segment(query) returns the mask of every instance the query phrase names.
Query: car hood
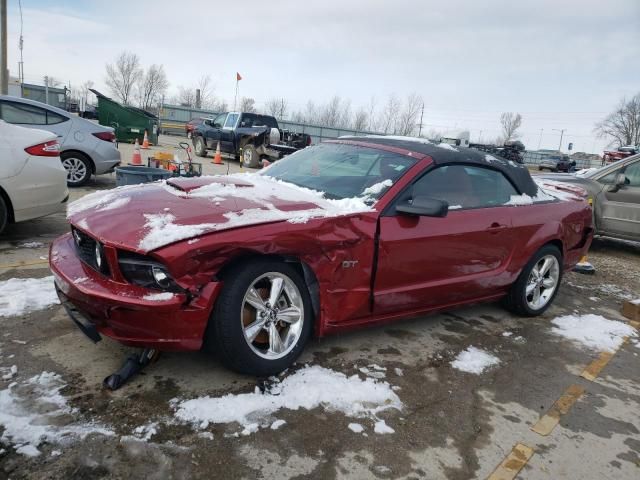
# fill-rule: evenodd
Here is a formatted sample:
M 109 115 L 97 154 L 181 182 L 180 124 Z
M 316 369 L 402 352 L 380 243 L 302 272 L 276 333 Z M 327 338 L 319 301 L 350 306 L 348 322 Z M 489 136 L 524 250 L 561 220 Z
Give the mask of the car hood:
M 71 224 L 107 244 L 144 253 L 177 242 L 224 230 L 275 222 L 306 223 L 309 219 L 351 214 L 373 210 L 363 199 L 354 198 L 339 200 L 325 199 L 321 193 L 306 189 L 257 174 L 237 174 L 237 175 L 171 179 L 167 181 L 141 185 L 121 187 L 88 195 L 68 206 L 68 218 Z

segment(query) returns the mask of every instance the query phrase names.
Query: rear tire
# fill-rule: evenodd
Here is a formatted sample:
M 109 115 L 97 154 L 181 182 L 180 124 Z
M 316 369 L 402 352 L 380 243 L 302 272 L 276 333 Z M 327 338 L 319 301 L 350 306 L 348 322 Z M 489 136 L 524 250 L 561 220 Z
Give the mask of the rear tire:
M 279 261 L 264 259 L 241 265 L 225 276 L 223 289 L 211 315 L 205 336 L 205 343 L 209 349 L 216 352 L 225 366 L 240 373 L 258 376 L 274 375 L 291 366 L 301 353 L 312 332 L 313 315 L 308 291 L 303 279 L 293 266 Z M 277 300 L 270 306 L 271 297 Z
M 243 165 L 252 168 L 258 168 L 260 165 L 260 159 L 258 154 L 254 146 L 250 144 L 248 144 L 243 147 L 243 153 L 242 151 L 243 159 Z
M 8 208 L 6 203 L 4 199 L 1 195 L 0 198 L 0 235 L 4 230 L 8 222 L 9 214 Z
M 540 315 L 549 308 L 558 292 L 562 278 L 562 255 L 559 249 L 553 245 L 546 245 L 536 252 L 522 270 L 516 281 L 512 286 L 504 302 L 506 308 L 517 315 L 530 317 Z M 548 269 L 544 270 L 546 263 L 550 261 Z M 537 291 L 539 302 L 535 302 Z
M 202 136 L 197 136 L 195 141 L 194 144 L 194 150 L 195 154 L 199 157 L 206 157 L 206 145 Z
M 89 180 L 92 174 L 93 170 L 91 162 L 87 156 L 78 152 L 62 152 L 60 155 L 62 163 L 67 171 L 67 185 L 70 187 L 79 187 L 85 185 Z

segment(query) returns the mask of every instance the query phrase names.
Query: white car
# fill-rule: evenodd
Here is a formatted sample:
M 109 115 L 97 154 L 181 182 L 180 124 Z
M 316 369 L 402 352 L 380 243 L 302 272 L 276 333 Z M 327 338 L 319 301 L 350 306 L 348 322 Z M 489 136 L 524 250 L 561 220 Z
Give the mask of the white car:
M 63 210 L 68 199 L 67 173 L 60 159 L 60 147 L 57 136 L 48 131 L 32 129 L 9 124 L 0 119 L 0 232 L 2 232 L 8 223 L 20 222 L 44 216 Z

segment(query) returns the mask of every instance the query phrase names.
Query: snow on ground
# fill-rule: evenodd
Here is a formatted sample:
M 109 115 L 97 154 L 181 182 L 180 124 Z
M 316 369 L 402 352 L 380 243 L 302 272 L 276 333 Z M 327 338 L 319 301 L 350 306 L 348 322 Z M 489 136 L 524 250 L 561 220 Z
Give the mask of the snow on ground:
M 438 144 L 433 144 L 437 147 L 444 149 L 453 151 L 458 152 L 459 150 L 447 143 L 436 143 Z
M 607 351 L 614 352 L 623 342 L 625 337 L 636 337 L 638 333 L 629 325 L 619 321 L 609 320 L 599 315 L 591 314 L 584 315 L 568 315 L 556 318 L 552 320 L 554 326 L 551 330 L 554 334 L 558 335 L 580 344 L 599 351 Z
M 22 279 L 14 278 L 4 281 L 0 281 L 0 317 L 18 316 L 29 312 L 46 308 L 59 302 L 55 289 L 53 276 L 41 278 L 30 278 Z
M 378 413 L 391 409 L 401 410 L 403 405 L 388 383 L 369 378 L 362 380 L 356 375 L 348 377 L 342 373 L 318 366 L 308 366 L 277 382 L 273 388 L 262 393 L 257 387 L 253 393 L 229 394 L 219 397 L 206 396 L 188 400 L 173 400 L 172 404 L 177 420 L 191 424 L 196 428 L 206 428 L 210 423 L 218 424 L 236 422 L 243 427 L 242 435 L 253 433 L 261 427 L 266 428 L 274 422 L 272 415 L 282 409 L 296 410 L 303 409 L 310 410 L 320 406 L 329 411 L 339 411 L 350 417 L 375 419 Z
M 162 293 L 158 293 L 148 294 L 143 296 L 143 300 L 154 301 L 164 301 L 173 299 L 174 295 L 174 293 L 170 292 L 160 292 Z
M 467 373 L 480 374 L 486 369 L 492 366 L 499 364 L 501 360 L 487 352 L 470 345 L 467 349 L 459 353 L 455 360 L 451 362 L 451 366 L 454 368 Z
M 134 429 L 133 434 L 136 438 L 146 441 L 150 440 L 152 436 L 157 433 L 158 422 L 151 422 L 151 423 L 144 425 L 138 427 Z
M 632 300 L 634 297 L 634 295 L 629 293 L 617 286 L 613 284 L 601 284 L 597 286 L 599 291 L 605 294 L 613 296 L 619 298 L 623 300 Z
M 349 429 L 355 433 L 361 433 L 364 431 L 364 427 L 361 424 L 357 423 L 349 423 L 348 426 Z
M 375 423 L 374 428 L 374 432 L 380 434 L 386 434 L 395 433 L 395 430 L 389 426 L 388 426 L 384 420 L 380 420 Z
M 44 243 L 40 242 L 26 242 L 19 245 L 20 248 L 41 248 L 45 246 Z
M 36 456 L 40 454 L 38 447 L 41 443 L 46 442 L 52 444 L 65 444 L 71 441 L 80 440 L 93 433 L 97 433 L 105 435 L 113 435 L 112 431 L 96 424 L 79 422 L 75 421 L 76 410 L 68 406 L 65 398 L 60 394 L 60 390 L 66 386 L 61 377 L 54 373 L 44 372 L 25 381 L 12 383 L 5 389 L 0 391 L 0 426 L 4 429 L 0 439 L 0 443 L 7 445 L 13 445 L 17 452 L 29 456 Z

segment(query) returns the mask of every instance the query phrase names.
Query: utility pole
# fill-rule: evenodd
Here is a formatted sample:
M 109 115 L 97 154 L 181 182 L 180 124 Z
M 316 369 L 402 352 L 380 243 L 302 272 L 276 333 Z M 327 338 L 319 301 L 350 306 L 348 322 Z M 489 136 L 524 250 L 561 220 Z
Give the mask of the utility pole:
M 482 138 L 483 130 L 480 130 L 479 134 L 478 143 L 482 144 L 480 143 L 482 143 Z
M 538 146 L 538 150 L 540 149 L 541 145 L 542 138 L 543 134 L 543 130 L 545 129 L 541 128 L 540 132 L 540 136 Z
M 23 20 L 22 11 L 21 0 L 19 0 L 20 22 L 20 33 L 19 44 L 20 56 L 19 69 L 18 74 L 19 72 L 19 79 L 21 87 L 21 96 L 24 96 L 24 72 L 23 49 L 24 44 L 23 33 Z
M 1 29 L 0 38 L 0 94 L 4 95 L 8 94 L 8 78 L 7 55 L 7 0 L 0 0 L 0 31 Z
M 420 121 L 419 126 L 419 133 L 418 137 L 421 137 L 421 135 L 423 124 L 424 106 L 424 102 L 423 100 L 422 104 Z
M 559 131 L 561 135 L 560 136 L 560 141 L 558 151 L 561 151 L 562 144 L 564 132 L 567 130 L 565 129 L 552 129 L 555 131 Z
M 45 103 L 48 104 L 49 104 L 49 77 L 47 76 L 44 77 L 45 87 Z

